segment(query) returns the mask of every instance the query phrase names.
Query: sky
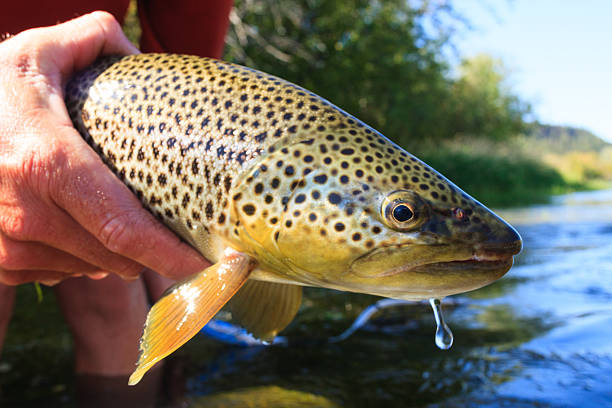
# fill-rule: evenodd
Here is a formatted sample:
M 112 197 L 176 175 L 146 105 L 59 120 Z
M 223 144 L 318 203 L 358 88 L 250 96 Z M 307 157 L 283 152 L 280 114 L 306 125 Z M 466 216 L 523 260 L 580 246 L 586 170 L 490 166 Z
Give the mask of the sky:
M 459 0 L 453 4 L 469 20 L 473 27 L 458 37 L 456 43 L 461 55 L 468 56 L 484 52 L 501 58 L 511 71 L 511 82 L 516 93 L 532 103 L 535 118 L 543 123 L 577 126 L 589 130 L 607 141 L 612 142 L 612 0 Z

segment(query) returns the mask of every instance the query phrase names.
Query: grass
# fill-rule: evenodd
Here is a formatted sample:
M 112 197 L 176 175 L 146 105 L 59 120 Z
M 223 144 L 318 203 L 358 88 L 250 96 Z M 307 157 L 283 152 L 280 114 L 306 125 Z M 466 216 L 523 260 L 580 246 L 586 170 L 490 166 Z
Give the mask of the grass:
M 547 153 L 542 155 L 543 161 L 549 165 L 557 169 L 562 174 L 564 178 L 570 182 L 586 183 L 603 179 L 612 180 L 612 155 L 609 154 L 608 149 L 598 152 L 571 152 L 563 154 Z
M 571 190 L 571 187 L 556 170 L 543 164 L 527 158 L 475 153 L 447 150 L 441 150 L 435 153 L 431 152 L 419 155 L 423 160 L 450 179 L 461 188 L 487 206 L 502 207 L 524 205 L 546 201 L 553 194 Z
M 528 144 L 511 141 L 500 143 L 481 140 L 459 139 L 443 143 L 435 148 L 429 147 L 413 149 L 417 156 L 446 176 L 466 192 L 486 205 L 492 207 L 503 207 L 520 206 L 547 202 L 552 195 L 576 191 L 609 188 L 612 177 L 612 154 L 601 152 L 554 154 L 543 152 Z

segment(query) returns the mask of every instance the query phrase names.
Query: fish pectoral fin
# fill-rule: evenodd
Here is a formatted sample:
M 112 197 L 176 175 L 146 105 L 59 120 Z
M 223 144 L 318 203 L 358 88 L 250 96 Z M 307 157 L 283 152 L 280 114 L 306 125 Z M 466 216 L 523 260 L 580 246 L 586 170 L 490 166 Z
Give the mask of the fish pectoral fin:
M 238 290 L 247 279 L 255 264 L 251 257 L 233 250 L 227 250 L 221 260 L 203 271 L 180 282 L 168 289 L 149 311 L 140 345 L 140 354 L 136 369 L 129 378 L 129 385 L 136 385 L 146 372 L 158 362 L 173 352 L 195 335 L 223 306 Z
M 302 296 L 302 287 L 295 285 L 258 281 L 249 279 L 228 304 L 232 313 L 232 319 L 256 337 L 265 340 L 271 340 L 293 320 L 301 304 Z

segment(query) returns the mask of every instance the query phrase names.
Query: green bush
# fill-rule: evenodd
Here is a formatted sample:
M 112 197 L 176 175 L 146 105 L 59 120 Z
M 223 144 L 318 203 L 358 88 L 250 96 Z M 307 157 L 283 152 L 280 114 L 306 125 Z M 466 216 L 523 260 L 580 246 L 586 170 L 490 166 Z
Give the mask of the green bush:
M 465 191 L 486 205 L 496 207 L 522 205 L 546 201 L 551 194 L 569 190 L 576 186 L 570 186 L 556 170 L 527 157 L 503 154 L 457 151 L 444 149 L 437 151 L 422 152 L 419 157 L 447 177 Z

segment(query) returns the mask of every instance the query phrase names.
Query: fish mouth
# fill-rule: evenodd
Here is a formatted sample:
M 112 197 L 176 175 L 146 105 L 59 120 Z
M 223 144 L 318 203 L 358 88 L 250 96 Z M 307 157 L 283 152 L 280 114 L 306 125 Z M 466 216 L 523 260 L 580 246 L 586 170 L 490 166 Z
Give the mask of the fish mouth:
M 471 256 L 448 261 L 434 262 L 417 266 L 414 268 L 417 272 L 419 268 L 423 268 L 429 271 L 436 270 L 454 270 L 458 271 L 466 270 L 470 270 L 477 273 L 505 269 L 504 273 L 508 271 L 513 263 L 513 257 L 522 251 L 522 240 L 517 240 L 512 242 L 489 244 L 484 243 L 474 246 Z
M 427 273 L 438 274 L 444 272 L 448 273 L 469 271 L 471 275 L 505 269 L 504 273 L 512 266 L 513 256 L 519 253 L 522 247 L 521 240 L 509 243 L 481 244 L 471 247 L 463 245 L 444 244 L 434 245 L 413 245 L 409 244 L 395 247 L 380 247 L 359 258 L 351 265 L 353 273 L 363 277 L 387 277 L 405 273 Z
M 434 262 L 416 266 L 411 269 L 417 272 L 422 268 L 428 272 L 446 270 L 456 270 L 454 271 L 469 270 L 475 272 L 483 271 L 482 272 L 505 269 L 506 272 L 513 264 L 513 257 L 522 250 L 522 241 L 515 242 L 501 245 L 481 245 L 474 248 L 472 256 L 466 259 L 459 259 L 450 261 Z
M 514 256 L 520 249 L 520 244 L 473 247 L 441 244 L 439 245 L 416 245 L 397 248 L 380 248 L 356 260 L 351 266 L 351 273 L 355 282 L 363 288 L 370 288 L 369 292 L 389 297 L 413 300 L 417 300 L 435 297 L 442 297 L 474 290 L 487 285 L 500 278 L 508 272 L 513 264 Z
M 399 271 L 395 271 L 395 273 L 404 273 L 408 272 L 433 274 L 471 272 L 472 273 L 490 273 L 498 270 L 500 277 L 508 271 L 513 264 L 513 257 L 509 256 L 495 259 L 485 259 L 476 256 L 472 258 L 464 260 L 460 260 L 428 263 L 415 266 Z
M 379 276 L 391 276 L 404 273 L 425 273 L 432 274 L 453 273 L 470 272 L 471 274 L 488 273 L 494 271 L 499 271 L 503 269 L 504 271 L 500 276 L 509 270 L 513 263 L 513 255 L 502 254 L 476 253 L 469 258 L 444 261 L 425 262 L 418 264 L 414 264 L 402 265 L 390 268 Z
M 489 259 L 495 259 L 511 257 L 518 254 L 522 249 L 522 240 L 518 240 L 506 243 L 482 244 L 475 246 L 474 251 L 473 257 L 476 259 L 488 260 Z

